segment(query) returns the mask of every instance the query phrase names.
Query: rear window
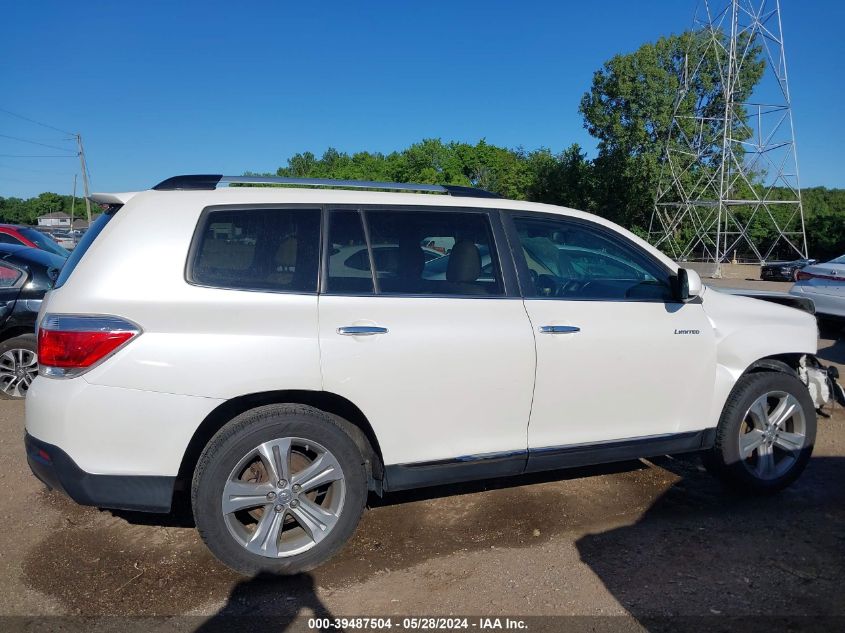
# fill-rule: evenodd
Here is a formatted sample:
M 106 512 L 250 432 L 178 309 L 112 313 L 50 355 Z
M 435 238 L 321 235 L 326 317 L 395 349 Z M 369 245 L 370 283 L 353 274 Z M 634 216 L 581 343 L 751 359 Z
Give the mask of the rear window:
M 122 205 L 112 205 L 92 223 L 77 245 L 71 252 L 63 266 L 54 286 L 54 288 L 59 288 L 65 283 L 88 249 L 106 225 L 116 213 Z
M 69 257 L 69 252 L 54 241 L 53 239 L 37 230 L 28 228 L 23 228 L 19 230 L 23 236 L 35 244 L 41 249 L 63 257 Z
M 188 271 L 188 281 L 200 285 L 234 289 L 313 293 L 317 290 L 320 232 L 320 209 L 244 209 L 207 211 L 200 220 Z
M 12 288 L 16 286 L 23 276 L 23 271 L 10 265 L 4 263 L 0 263 L 0 288 Z

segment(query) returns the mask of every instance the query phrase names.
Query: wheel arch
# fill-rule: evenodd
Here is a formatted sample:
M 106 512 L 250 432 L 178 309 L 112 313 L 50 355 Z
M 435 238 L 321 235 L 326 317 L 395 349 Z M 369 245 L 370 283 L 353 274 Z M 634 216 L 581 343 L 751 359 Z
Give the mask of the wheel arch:
M 785 373 L 799 378 L 798 369 L 801 357 L 805 354 L 797 353 L 788 353 L 786 354 L 777 354 L 764 357 L 752 362 L 745 370 L 740 377 L 749 374 L 769 371 Z
M 177 477 L 175 491 L 176 496 L 189 490 L 194 471 L 202 451 L 217 431 L 233 418 L 247 411 L 263 405 L 289 403 L 311 406 L 333 416 L 355 441 L 366 461 L 369 488 L 380 495 L 382 491 L 383 469 L 383 457 L 375 432 L 363 412 L 351 401 L 331 392 L 299 390 L 280 390 L 248 394 L 228 400 L 211 411 L 196 429 L 184 453 Z
M 30 325 L 19 325 L 17 326 L 9 327 L 0 334 L 0 343 L 4 342 L 13 338 L 24 335 L 31 335 L 35 337 L 34 326 Z

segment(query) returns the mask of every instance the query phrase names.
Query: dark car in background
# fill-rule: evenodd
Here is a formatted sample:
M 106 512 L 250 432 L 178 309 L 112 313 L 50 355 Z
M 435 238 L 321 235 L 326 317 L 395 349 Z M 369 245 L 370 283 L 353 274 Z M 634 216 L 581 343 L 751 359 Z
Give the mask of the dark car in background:
M 57 241 L 50 236 L 32 227 L 9 224 L 0 224 L 0 244 L 4 244 L 21 245 L 41 249 L 59 256 L 67 258 L 70 252 L 57 243 Z
M 795 259 L 797 260 L 778 262 L 769 262 L 761 266 L 761 280 L 784 281 L 797 281 L 797 272 L 809 265 L 815 264 L 818 261 L 814 259 Z
M 36 319 L 44 295 L 52 286 L 66 258 L 44 250 L 22 245 L 0 243 L 0 399 L 17 399 L 24 398 L 31 382 L 37 374 L 37 343 L 34 331 Z

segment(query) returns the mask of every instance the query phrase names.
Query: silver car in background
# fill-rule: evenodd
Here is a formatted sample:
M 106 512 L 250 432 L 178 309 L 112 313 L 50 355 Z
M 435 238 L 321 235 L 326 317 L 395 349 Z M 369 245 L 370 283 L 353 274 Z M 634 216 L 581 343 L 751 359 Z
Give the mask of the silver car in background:
M 845 317 L 845 254 L 828 262 L 805 267 L 797 273 L 797 280 L 790 292 L 791 294 L 811 299 L 815 305 L 816 313 L 824 316 Z

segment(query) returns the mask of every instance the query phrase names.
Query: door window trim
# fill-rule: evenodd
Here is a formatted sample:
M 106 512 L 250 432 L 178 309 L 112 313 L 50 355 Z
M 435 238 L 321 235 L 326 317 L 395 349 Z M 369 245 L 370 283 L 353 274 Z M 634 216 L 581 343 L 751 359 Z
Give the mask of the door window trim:
M 329 296 L 341 296 L 397 298 L 475 299 L 480 300 L 503 299 L 522 299 L 513 257 L 502 221 L 501 210 L 473 207 L 414 205 L 368 204 L 363 205 L 347 204 L 324 205 L 324 215 L 322 223 L 322 250 L 319 282 L 319 293 Z M 366 212 L 384 212 L 384 211 L 408 212 L 461 213 L 480 214 L 486 216 L 490 227 L 493 242 L 491 252 L 496 254 L 503 285 L 503 293 L 498 295 L 427 294 L 405 293 L 380 293 L 366 216 Z M 328 281 L 329 258 L 331 250 L 329 239 L 330 228 L 328 215 L 334 211 L 357 211 L 360 215 L 365 236 L 373 280 L 374 292 L 358 293 L 341 292 L 337 293 L 330 291 Z
M 642 298 L 582 298 L 529 296 L 527 291 L 533 284 L 527 262 L 524 255 L 522 244 L 515 222 L 516 219 L 545 220 L 570 223 L 592 230 L 607 238 L 633 250 L 649 263 L 665 273 L 670 292 L 674 294 L 673 280 L 677 278 L 676 273 L 664 263 L 621 234 L 601 224 L 581 218 L 559 214 L 516 210 L 502 212 L 504 228 L 510 244 L 520 288 L 521 296 L 526 300 L 595 302 L 683 304 L 684 303 L 676 299 Z

